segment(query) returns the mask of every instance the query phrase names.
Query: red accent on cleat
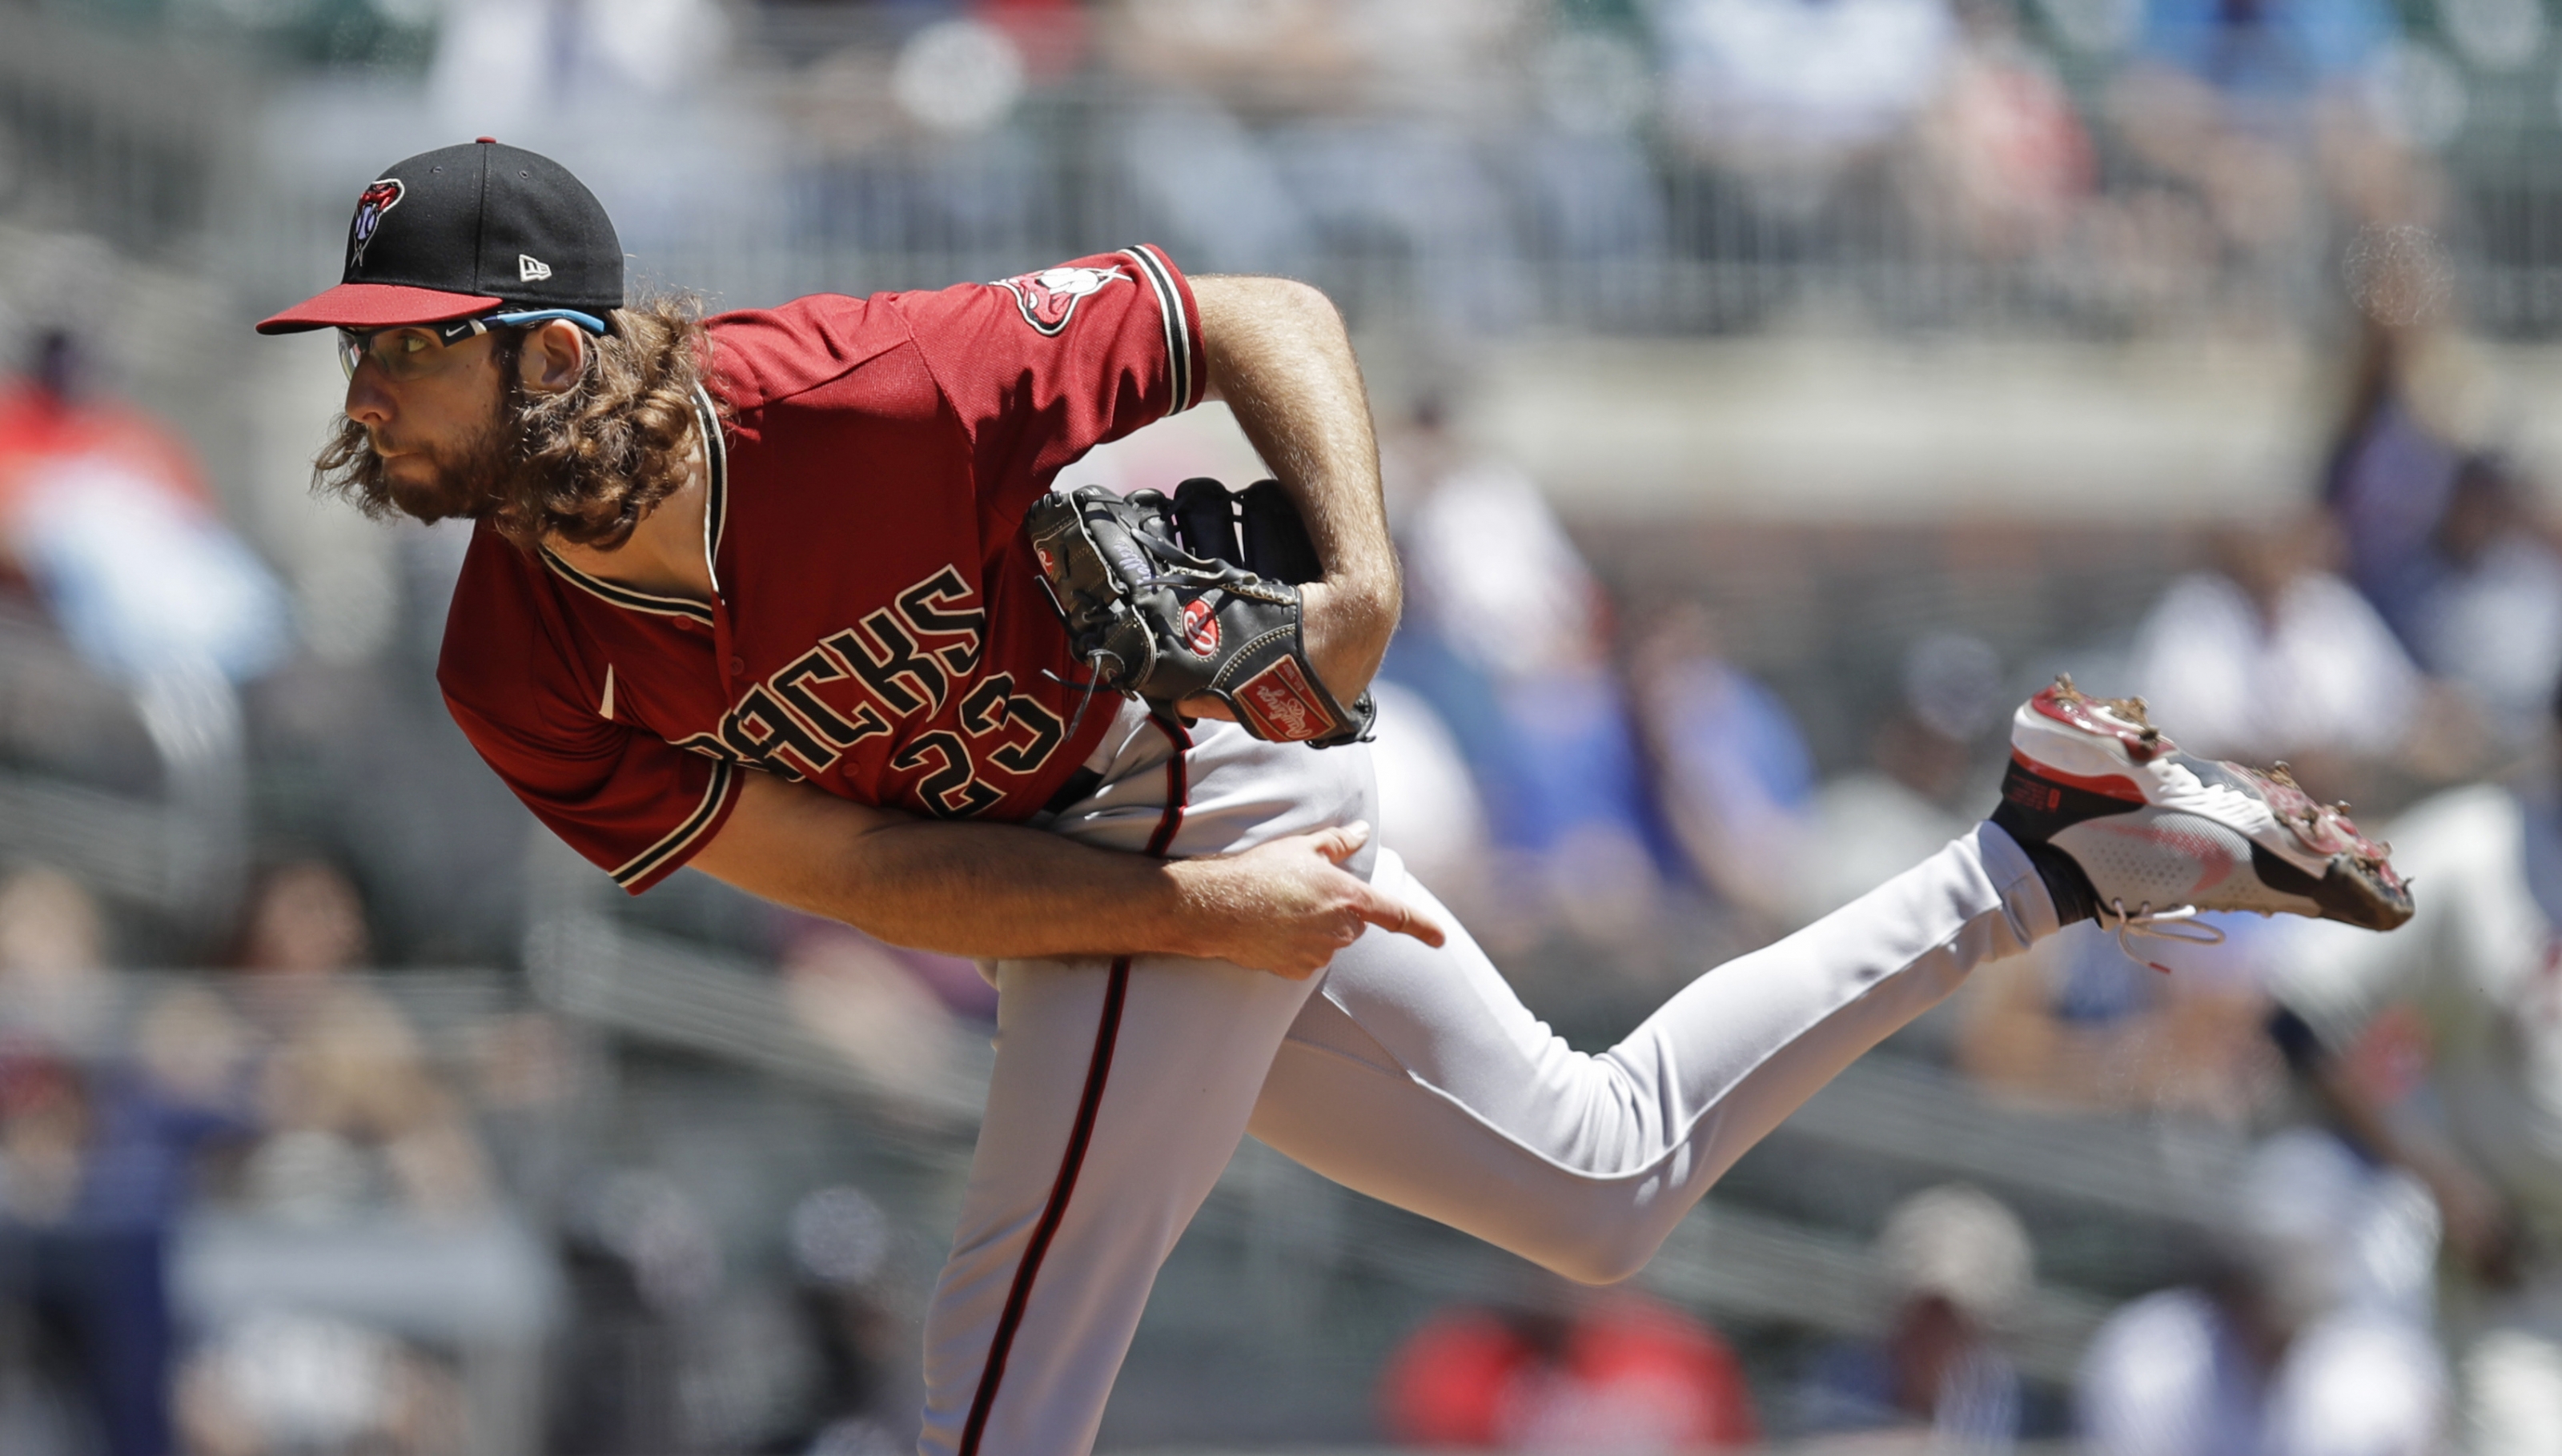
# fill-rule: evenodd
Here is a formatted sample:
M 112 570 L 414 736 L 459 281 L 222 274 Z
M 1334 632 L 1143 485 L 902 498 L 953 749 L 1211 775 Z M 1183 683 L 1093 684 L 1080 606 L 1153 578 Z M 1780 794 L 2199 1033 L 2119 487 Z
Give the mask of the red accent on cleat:
M 2036 762 L 2014 748 L 2012 759 L 2026 771 L 2052 783 L 2137 805 L 2145 803 L 2143 792 L 2133 781 L 2122 776 L 2088 777 L 2070 774 Z M 2057 805 L 2023 805 L 2024 808 L 2051 812 Z
M 2412 918 L 2411 894 L 2389 863 L 2389 846 L 2366 838 L 2340 806 L 2320 805 L 2303 792 L 2284 763 L 2262 770 L 2184 755 L 2151 723 L 2141 698 L 2094 698 L 2061 677 L 2013 716 L 2013 757 L 1992 821 L 2021 842 L 2060 851 L 2081 871 L 2104 924 L 2125 935 L 2155 935 L 2201 911 L 2286 912 L 2387 931 Z
M 2133 762 L 2145 764 L 2161 753 L 2177 751 L 2169 739 L 2147 725 L 2140 728 L 2094 711 L 2094 705 L 2108 706 L 2105 702 L 2091 698 L 2072 688 L 2067 679 L 2039 692 L 2030 701 L 2036 711 L 2081 731 L 2118 739 Z

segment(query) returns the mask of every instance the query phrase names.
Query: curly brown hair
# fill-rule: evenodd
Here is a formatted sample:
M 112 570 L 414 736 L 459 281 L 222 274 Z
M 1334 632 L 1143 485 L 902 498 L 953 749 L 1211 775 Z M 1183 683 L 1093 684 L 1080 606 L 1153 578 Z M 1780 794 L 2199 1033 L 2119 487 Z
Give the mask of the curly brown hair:
M 438 479 L 431 485 L 394 485 L 361 426 L 341 415 L 314 464 L 314 490 L 339 495 L 378 519 L 399 512 L 428 522 L 453 516 L 484 520 L 519 549 L 531 552 L 548 537 L 610 550 L 627 539 L 643 514 L 685 482 L 694 444 L 694 394 L 703 377 L 710 347 L 698 299 L 685 293 L 651 297 L 613 312 L 611 333 L 590 339 L 582 375 L 568 390 L 545 394 L 525 389 L 518 368 L 525 336 L 516 328 L 497 331 L 492 350 L 500 394 L 496 421 L 483 435 L 437 454 Z

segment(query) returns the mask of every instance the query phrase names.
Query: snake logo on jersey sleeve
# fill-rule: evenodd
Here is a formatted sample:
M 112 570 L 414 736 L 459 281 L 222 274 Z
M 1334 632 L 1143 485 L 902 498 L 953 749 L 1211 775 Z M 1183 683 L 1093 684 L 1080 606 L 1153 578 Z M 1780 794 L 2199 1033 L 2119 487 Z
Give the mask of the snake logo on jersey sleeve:
M 1118 267 L 1101 268 L 1059 267 L 998 280 L 991 285 L 1005 288 L 1012 295 L 1025 322 L 1044 336 L 1056 336 L 1066 328 L 1078 303 L 1113 282 L 1130 280 Z

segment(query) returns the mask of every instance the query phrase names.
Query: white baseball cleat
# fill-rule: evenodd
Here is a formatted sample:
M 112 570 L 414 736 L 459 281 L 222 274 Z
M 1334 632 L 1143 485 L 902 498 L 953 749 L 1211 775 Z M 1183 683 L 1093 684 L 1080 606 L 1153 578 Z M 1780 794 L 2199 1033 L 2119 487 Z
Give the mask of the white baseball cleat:
M 2411 893 L 2389 862 L 2389 846 L 2364 837 L 2339 807 L 2322 806 L 2303 793 L 2283 764 L 2267 772 L 2187 755 L 2147 720 L 2142 700 L 2092 698 L 2061 677 L 2020 707 L 2013 721 L 2013 755 L 1992 820 L 2036 855 L 2042 847 L 2063 853 L 2088 879 L 2097 918 L 2123 938 L 2207 911 L 2245 910 L 2332 919 L 2380 931 L 2398 927 L 2414 914 Z M 2191 926 L 2172 938 L 2221 940 L 2211 926 Z

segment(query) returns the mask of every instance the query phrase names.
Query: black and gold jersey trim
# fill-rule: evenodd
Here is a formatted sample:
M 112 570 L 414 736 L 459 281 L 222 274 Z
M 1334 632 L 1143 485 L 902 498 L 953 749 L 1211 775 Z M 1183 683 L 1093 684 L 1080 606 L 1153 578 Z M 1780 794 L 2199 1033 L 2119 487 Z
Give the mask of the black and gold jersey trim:
M 1198 371 L 1190 346 L 1190 324 L 1181 288 L 1176 282 L 1170 267 L 1152 246 L 1142 245 L 1122 250 L 1122 256 L 1132 259 L 1158 295 L 1164 324 L 1171 385 L 1169 414 L 1179 413 L 1194 406 Z
M 546 566 L 565 581 L 616 607 L 654 615 L 685 618 L 709 628 L 715 619 L 711 607 L 685 598 L 661 596 L 611 583 L 582 572 L 545 547 L 539 553 Z M 697 385 L 693 402 L 705 443 L 707 465 L 705 516 L 707 566 L 713 566 L 726 524 L 727 496 L 727 466 L 725 442 L 716 410 L 706 390 Z
M 612 872 L 612 877 L 617 885 L 628 889 L 686 851 L 717 818 L 740 770 L 728 761 L 713 760 L 711 775 L 700 803 L 687 819 L 660 840 Z
M 544 547 L 539 551 L 544 564 L 557 576 L 595 597 L 619 608 L 661 616 L 686 618 L 707 627 L 713 623 L 713 614 L 708 606 L 682 598 L 658 596 L 610 583 L 581 572 Z
M 715 575 L 715 590 L 718 590 L 716 561 L 726 524 L 727 492 L 726 443 L 717 409 L 706 388 L 698 384 L 695 391 L 694 402 L 699 427 L 706 446 L 707 473 L 706 521 L 708 550 Z

